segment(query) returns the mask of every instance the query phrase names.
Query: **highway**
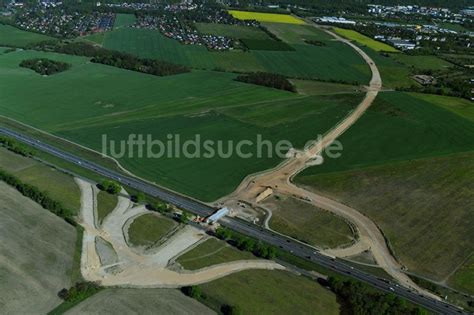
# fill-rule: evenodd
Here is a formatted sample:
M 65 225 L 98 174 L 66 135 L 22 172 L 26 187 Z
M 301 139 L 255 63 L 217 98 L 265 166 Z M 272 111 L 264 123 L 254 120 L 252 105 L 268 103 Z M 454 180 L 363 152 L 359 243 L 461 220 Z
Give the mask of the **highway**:
M 450 304 L 421 295 L 412 290 L 373 276 L 346 264 L 342 261 L 322 254 L 313 248 L 307 245 L 242 220 L 235 218 L 226 217 L 220 220 L 220 224 L 238 232 L 275 246 L 294 255 L 313 262 L 339 273 L 367 283 L 380 290 L 398 295 L 435 313 L 444 314 L 470 314 Z M 0 135 L 8 136 L 50 154 L 80 166 L 93 172 L 150 195 L 200 216 L 208 216 L 217 209 L 200 202 L 133 177 L 126 176 L 58 149 L 53 146 L 3 127 L 0 127 Z

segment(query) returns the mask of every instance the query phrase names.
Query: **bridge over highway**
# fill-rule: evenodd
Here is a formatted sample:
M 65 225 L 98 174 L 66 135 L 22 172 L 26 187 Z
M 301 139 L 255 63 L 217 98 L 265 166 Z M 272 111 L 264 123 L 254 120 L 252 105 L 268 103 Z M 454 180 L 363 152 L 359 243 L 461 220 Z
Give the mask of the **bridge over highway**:
M 262 241 L 277 247 L 294 255 L 317 264 L 344 275 L 365 282 L 382 291 L 389 292 L 406 299 L 433 312 L 441 314 L 469 314 L 446 302 L 437 300 L 395 283 L 373 276 L 346 264 L 342 261 L 322 254 L 310 246 L 253 224 L 236 218 L 225 217 L 220 220 L 221 225 L 248 236 Z M 72 154 L 59 149 L 53 146 L 7 128 L 0 127 L 0 135 L 6 136 L 62 159 L 105 177 L 119 182 L 123 185 L 131 187 L 200 216 L 205 217 L 211 215 L 216 209 L 198 201 L 161 187 L 156 186 L 137 178 L 121 174 Z

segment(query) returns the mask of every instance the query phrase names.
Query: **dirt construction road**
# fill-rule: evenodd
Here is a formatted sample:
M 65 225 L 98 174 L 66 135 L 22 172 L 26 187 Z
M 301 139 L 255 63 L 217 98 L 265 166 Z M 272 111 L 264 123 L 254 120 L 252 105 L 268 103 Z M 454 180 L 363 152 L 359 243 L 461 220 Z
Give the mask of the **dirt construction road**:
M 192 226 L 188 225 L 172 236 L 163 244 L 152 252 L 145 254 L 128 246 L 124 227 L 129 220 L 146 213 L 152 213 L 141 206 L 134 207 L 127 197 L 119 196 L 119 201 L 115 209 L 106 217 L 102 226 L 98 225 L 96 215 L 96 194 L 95 187 L 90 183 L 80 179 L 75 179 L 81 190 L 81 204 L 80 223 L 84 230 L 81 263 L 81 271 L 84 278 L 89 281 L 97 281 L 106 286 L 170 288 L 205 283 L 236 272 L 249 269 L 286 269 L 273 261 L 265 260 L 245 260 L 215 265 L 194 271 L 174 271 L 166 268 L 171 260 L 182 253 L 207 236 L 204 232 Z M 117 257 L 117 262 L 110 265 L 102 265 L 96 243 L 98 236 L 110 244 Z
M 354 44 L 328 30 L 323 30 L 336 39 L 350 46 L 365 60 L 371 71 L 372 75 L 365 97 L 359 105 L 330 131 L 312 145 L 292 156 L 273 169 L 246 177 L 233 193 L 217 201 L 219 203 L 227 204 L 242 200 L 253 204 L 257 195 L 267 187 L 271 187 L 280 193 L 301 198 L 307 200 L 317 207 L 330 211 L 352 222 L 358 230 L 360 240 L 351 247 L 339 250 L 326 251 L 340 257 L 352 255 L 370 248 L 379 266 L 400 283 L 432 297 L 439 298 L 417 286 L 402 270 L 402 266 L 392 255 L 386 243 L 383 235 L 374 222 L 356 210 L 340 203 L 307 191 L 291 183 L 291 179 L 297 174 L 317 160 L 322 160 L 321 153 L 326 148 L 356 122 L 365 112 L 373 102 L 382 87 L 382 80 L 378 69 L 375 63 L 364 51 Z

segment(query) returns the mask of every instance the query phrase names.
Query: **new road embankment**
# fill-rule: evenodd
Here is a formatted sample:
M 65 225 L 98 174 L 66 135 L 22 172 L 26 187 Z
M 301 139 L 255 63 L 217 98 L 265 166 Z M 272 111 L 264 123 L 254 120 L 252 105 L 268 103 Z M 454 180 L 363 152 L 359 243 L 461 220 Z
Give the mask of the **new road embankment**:
M 220 223 L 231 229 L 270 244 L 301 258 L 311 261 L 336 272 L 369 284 L 378 289 L 395 294 L 436 313 L 445 314 L 468 314 L 450 304 L 420 294 L 412 290 L 386 281 L 349 266 L 337 259 L 330 258 L 316 251 L 311 247 L 287 237 L 275 233 L 247 222 L 238 219 L 225 217 Z M 133 177 L 128 177 L 71 154 L 58 149 L 53 146 L 0 126 L 0 135 L 8 136 L 28 145 L 69 162 L 73 163 L 107 178 L 117 181 L 125 185 L 161 199 L 200 216 L 206 216 L 216 210 L 208 205 L 154 185 Z

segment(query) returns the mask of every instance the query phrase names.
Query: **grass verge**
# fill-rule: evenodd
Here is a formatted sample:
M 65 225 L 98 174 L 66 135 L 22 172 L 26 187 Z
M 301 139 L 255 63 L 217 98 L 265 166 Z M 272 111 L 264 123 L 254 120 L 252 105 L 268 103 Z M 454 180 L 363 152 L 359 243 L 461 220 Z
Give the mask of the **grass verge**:
M 134 219 L 130 226 L 128 230 L 128 234 L 130 243 L 134 246 L 152 246 L 158 242 L 178 224 L 171 219 L 161 215 L 153 213 L 154 214 L 145 214 L 138 217 Z
M 238 250 L 224 242 L 214 238 L 210 238 L 193 249 L 180 256 L 176 261 L 185 269 L 190 270 L 195 270 L 210 266 L 217 264 L 239 260 L 258 259 L 254 255 L 248 252 Z

